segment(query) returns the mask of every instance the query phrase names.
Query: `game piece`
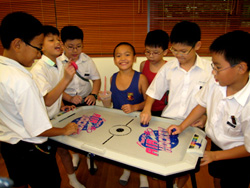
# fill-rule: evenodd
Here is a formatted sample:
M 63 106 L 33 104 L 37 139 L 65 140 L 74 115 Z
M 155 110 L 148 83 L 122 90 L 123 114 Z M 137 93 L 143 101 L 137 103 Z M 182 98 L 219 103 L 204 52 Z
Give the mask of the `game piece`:
M 140 123 L 141 127 L 148 127 L 149 125 L 149 123 L 147 124 Z

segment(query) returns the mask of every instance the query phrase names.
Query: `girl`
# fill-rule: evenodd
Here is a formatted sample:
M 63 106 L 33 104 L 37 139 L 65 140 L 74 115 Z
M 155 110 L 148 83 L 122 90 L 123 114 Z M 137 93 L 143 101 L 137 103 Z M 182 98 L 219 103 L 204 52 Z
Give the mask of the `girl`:
M 148 82 L 146 77 L 137 71 L 133 70 L 133 64 L 136 60 L 136 55 L 134 47 L 131 44 L 124 42 L 118 44 L 115 48 L 113 53 L 115 65 L 119 68 L 118 72 L 113 74 L 111 78 L 111 88 L 112 96 L 113 108 L 122 110 L 126 113 L 130 113 L 136 111 L 142 110 L 144 106 L 146 97 L 145 93 L 148 86 Z M 130 175 L 130 171 L 124 169 L 123 175 L 120 178 L 120 182 L 122 185 L 126 185 L 128 181 Z M 140 177 L 140 187 L 148 187 L 148 182 L 146 176 L 141 174 Z

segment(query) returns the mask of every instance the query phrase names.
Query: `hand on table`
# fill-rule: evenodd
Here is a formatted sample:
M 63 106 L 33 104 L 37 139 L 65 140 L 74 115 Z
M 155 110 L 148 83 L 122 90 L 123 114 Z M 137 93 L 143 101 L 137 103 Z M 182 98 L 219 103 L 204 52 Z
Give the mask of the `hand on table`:
M 83 102 L 81 101 L 83 100 L 81 96 L 77 95 L 76 95 L 72 97 L 70 101 L 72 103 L 76 105 Z
M 64 135 L 66 135 L 67 136 L 72 134 L 77 133 L 78 127 L 79 126 L 75 123 L 72 122 L 68 124 L 64 127 L 64 132 L 65 130 Z
M 175 135 L 179 134 L 183 131 L 181 127 L 177 125 L 170 125 L 167 129 L 167 130 L 170 136 L 171 135 Z
M 129 104 L 125 104 L 124 106 L 123 104 L 121 108 L 125 114 L 126 112 L 127 114 L 132 112 L 136 110 L 133 109 L 133 105 Z
M 149 124 L 149 122 L 151 119 L 151 112 L 142 111 L 140 114 L 140 122 L 145 125 L 148 124 Z
M 88 105 L 95 105 L 96 99 L 93 95 L 89 95 L 85 98 L 84 102 Z
M 66 112 L 76 109 L 76 106 L 72 105 L 70 106 L 66 105 L 66 106 L 61 107 L 61 110 L 65 112 Z

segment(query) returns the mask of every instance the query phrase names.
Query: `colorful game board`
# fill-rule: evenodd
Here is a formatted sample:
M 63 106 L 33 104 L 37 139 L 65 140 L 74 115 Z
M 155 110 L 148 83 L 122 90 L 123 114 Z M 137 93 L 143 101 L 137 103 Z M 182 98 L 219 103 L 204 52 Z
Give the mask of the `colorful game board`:
M 165 128 L 172 124 L 178 124 L 181 122 L 164 118 L 152 117 L 152 118 L 148 127 L 141 127 L 140 124 L 139 112 L 126 114 L 120 110 L 111 109 L 97 106 L 86 106 L 59 116 L 52 121 L 53 126 L 58 127 L 63 127 L 70 122 L 74 122 L 78 124 L 78 133 L 70 136 L 60 136 L 51 138 L 54 140 L 71 146 L 100 156 L 109 159 L 151 172 L 165 176 L 185 171 L 194 169 L 199 158 L 203 155 L 205 148 L 207 142 L 205 138 L 205 133 L 199 129 L 190 127 L 181 134 L 175 136 L 169 135 Z

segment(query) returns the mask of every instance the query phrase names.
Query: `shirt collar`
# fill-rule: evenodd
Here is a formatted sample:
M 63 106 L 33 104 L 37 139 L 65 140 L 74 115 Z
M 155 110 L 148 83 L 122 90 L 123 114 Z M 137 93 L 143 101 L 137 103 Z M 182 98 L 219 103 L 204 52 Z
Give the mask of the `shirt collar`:
M 250 78 L 249 78 L 247 84 L 239 91 L 235 94 L 234 93 L 234 97 L 239 104 L 243 106 L 245 106 L 246 103 L 249 97 L 250 85 L 250 80 L 249 80 Z
M 2 56 L 0 56 L 0 64 L 1 64 L 14 67 L 27 74 L 32 77 L 32 74 L 22 65 L 16 61 L 12 59 Z
M 85 53 L 81 53 L 79 56 L 79 58 L 76 62 L 77 64 L 80 63 L 85 62 L 87 59 L 85 55 L 83 54 Z M 67 56 L 66 56 L 64 52 L 63 53 L 59 58 L 60 61 L 64 63 L 67 63 L 69 60 Z
M 204 64 L 203 64 L 200 56 L 196 53 L 196 60 L 194 65 L 193 66 L 190 70 L 191 70 L 197 67 L 198 68 L 202 69 L 203 71 L 205 69 Z M 174 62 L 171 68 L 172 69 L 178 68 L 181 69 L 180 64 L 177 58 L 175 58 Z
M 52 67 L 57 67 L 56 63 L 51 60 L 51 59 L 44 55 L 42 55 L 41 59 L 47 64 Z
M 250 77 L 249 75 L 249 79 L 246 85 L 239 91 L 233 95 L 231 96 L 226 97 L 226 95 L 227 87 L 225 86 L 221 87 L 223 86 L 220 86 L 220 89 L 222 93 L 225 98 L 232 99 L 234 98 L 241 106 L 245 106 L 245 104 L 246 104 L 249 97 L 250 85 Z

